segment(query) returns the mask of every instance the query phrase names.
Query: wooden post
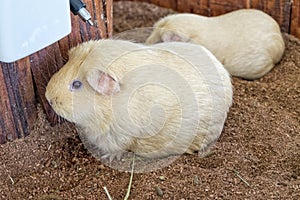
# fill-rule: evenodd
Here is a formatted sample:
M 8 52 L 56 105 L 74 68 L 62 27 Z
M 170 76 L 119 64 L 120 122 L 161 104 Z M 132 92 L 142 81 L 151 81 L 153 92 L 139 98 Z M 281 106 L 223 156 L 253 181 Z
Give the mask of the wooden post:
M 19 138 L 24 137 L 28 135 L 31 127 L 35 122 L 37 114 L 37 102 L 40 102 L 46 113 L 52 125 L 56 124 L 57 118 L 55 114 L 45 99 L 45 88 L 52 75 L 64 65 L 68 58 L 68 50 L 72 47 L 87 40 L 105 38 L 112 36 L 112 0 L 84 0 L 87 6 L 87 10 L 91 13 L 92 17 L 95 21 L 95 28 L 82 21 L 78 16 L 71 14 L 72 26 L 72 32 L 68 36 L 53 44 L 27 57 L 13 63 L 4 63 L 0 62 L 0 144 Z
M 296 37 L 300 38 L 300 0 L 293 0 L 292 10 L 291 21 L 291 28 L 290 30 L 291 34 L 295 35 Z
M 299 17 L 300 13 L 299 8 L 300 7 L 299 2 L 300 0 L 238 0 L 240 1 L 234 0 L 132 0 L 135 1 L 148 2 L 163 7 L 170 8 L 179 12 L 183 13 L 193 13 L 202 15 L 207 16 L 215 16 L 227 13 L 234 10 L 245 8 L 253 8 L 261 10 L 272 16 L 279 24 L 283 32 L 289 33 L 290 28 L 291 12 L 291 6 L 293 1 L 293 11 L 292 15 L 294 19 L 292 33 L 300 37 L 300 33 L 298 34 L 300 25 L 300 21 Z
M 0 63 L 0 143 L 3 143 L 7 141 L 11 141 L 17 138 L 26 137 L 29 133 L 29 129 L 34 122 L 36 118 L 36 102 L 33 81 L 30 69 L 30 62 L 29 58 L 26 58 L 14 63 Z

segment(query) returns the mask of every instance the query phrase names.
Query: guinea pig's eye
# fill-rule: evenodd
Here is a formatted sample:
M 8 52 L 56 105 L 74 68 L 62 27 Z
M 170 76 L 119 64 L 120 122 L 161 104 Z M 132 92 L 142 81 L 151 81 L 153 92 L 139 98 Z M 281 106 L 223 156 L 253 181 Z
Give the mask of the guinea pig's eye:
M 81 89 L 83 86 L 82 82 L 77 80 L 74 80 L 71 84 L 70 89 L 71 91 L 75 91 Z

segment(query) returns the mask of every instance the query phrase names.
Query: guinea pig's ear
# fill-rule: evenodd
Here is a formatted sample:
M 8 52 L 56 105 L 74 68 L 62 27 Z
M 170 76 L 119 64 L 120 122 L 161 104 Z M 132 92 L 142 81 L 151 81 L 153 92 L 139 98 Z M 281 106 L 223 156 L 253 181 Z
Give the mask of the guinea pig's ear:
M 161 37 L 163 42 L 170 42 L 174 41 L 179 42 L 188 42 L 189 40 L 190 39 L 186 37 L 181 34 L 179 34 L 173 31 L 169 30 L 168 30 L 164 32 Z
M 88 72 L 86 77 L 88 82 L 93 89 L 99 93 L 103 95 L 112 95 L 119 92 L 120 90 L 120 86 L 118 82 L 116 80 L 106 73 L 105 73 L 100 70 L 93 70 L 89 72 Z

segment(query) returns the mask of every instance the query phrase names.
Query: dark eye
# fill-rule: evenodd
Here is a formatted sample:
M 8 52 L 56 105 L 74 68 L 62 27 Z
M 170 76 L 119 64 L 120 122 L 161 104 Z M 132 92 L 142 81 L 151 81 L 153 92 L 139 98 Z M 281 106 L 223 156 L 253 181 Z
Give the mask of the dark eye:
M 70 88 L 71 91 L 75 91 L 81 89 L 83 86 L 82 82 L 77 80 L 76 80 L 72 82 Z

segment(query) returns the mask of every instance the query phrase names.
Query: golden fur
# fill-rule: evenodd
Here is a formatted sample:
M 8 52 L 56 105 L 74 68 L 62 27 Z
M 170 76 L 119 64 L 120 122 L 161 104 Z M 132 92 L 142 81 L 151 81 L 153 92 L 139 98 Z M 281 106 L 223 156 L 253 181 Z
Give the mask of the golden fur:
M 199 45 L 184 43 L 165 43 L 149 46 L 118 40 L 101 40 L 84 43 L 70 50 L 70 58 L 67 64 L 51 78 L 46 89 L 46 97 L 57 114 L 78 125 L 84 130 L 85 137 L 102 152 L 103 156 L 112 159 L 121 155 L 126 151 L 131 151 L 149 158 L 167 156 L 173 154 L 191 153 L 203 150 L 216 141 L 221 133 L 226 116 L 232 101 L 232 89 L 230 77 L 219 61 L 206 49 Z M 115 91 L 111 94 L 101 94 L 98 89 L 99 83 L 99 72 L 103 73 L 109 81 L 119 85 L 120 90 Z M 83 82 L 83 87 L 77 91 L 70 90 L 71 85 L 74 80 Z M 102 87 L 111 87 L 110 83 Z

